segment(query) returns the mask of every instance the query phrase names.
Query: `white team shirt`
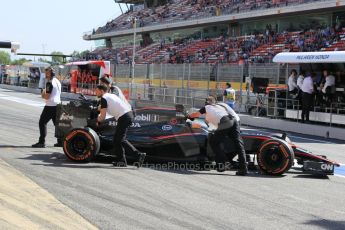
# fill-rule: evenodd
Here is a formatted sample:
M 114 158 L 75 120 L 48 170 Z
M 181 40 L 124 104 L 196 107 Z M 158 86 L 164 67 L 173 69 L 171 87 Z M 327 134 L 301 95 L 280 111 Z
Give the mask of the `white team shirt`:
M 305 94 L 306 93 L 312 94 L 314 90 L 314 85 L 312 77 L 308 77 L 304 78 L 302 86 L 302 90 Z
M 220 121 L 224 116 L 229 116 L 229 114 L 233 116 L 236 121 L 239 121 L 239 117 L 235 112 L 235 111 L 230 108 L 227 104 L 223 103 L 216 103 L 218 104 L 211 105 L 207 105 L 204 107 L 205 109 L 206 110 L 200 109 L 201 113 L 205 113 L 205 120 L 210 124 L 216 128 L 218 128 Z
M 229 114 L 234 117 L 234 119 L 238 122 L 240 122 L 240 117 L 238 115 L 228 104 L 220 102 L 218 102 L 216 103 L 223 106 L 223 108 L 225 107 L 228 113 Z
M 206 113 L 205 120 L 209 123 L 216 127 L 218 127 L 218 123 L 219 124 L 222 117 L 227 116 L 228 116 L 228 112 L 223 108 L 219 105 L 206 105 L 205 107 Z
M 334 86 L 335 84 L 335 77 L 332 75 L 328 75 L 325 80 L 325 84 L 322 90 L 323 93 L 326 93 L 326 88 L 329 86 Z
M 117 95 L 108 93 L 105 93 L 102 97 L 107 103 L 107 113 L 112 116 L 117 120 L 123 115 L 131 111 L 132 111 L 131 106 L 127 103 L 121 100 Z M 101 106 L 103 106 L 102 104 L 102 100 L 101 102 Z
M 300 88 L 298 89 L 302 89 L 302 88 L 304 77 L 303 75 L 299 75 L 297 81 L 297 86 Z
M 49 98 L 46 101 L 46 106 L 56 106 L 56 105 L 61 103 L 61 84 L 59 80 L 54 77 L 55 78 L 52 78 L 51 82 L 47 83 L 47 84 L 51 83 L 51 85 L 52 89 L 49 89 L 49 92 L 51 90 Z M 48 90 L 47 88 L 49 87 L 47 87 L 46 90 Z
M 290 75 L 288 81 L 288 89 L 289 91 L 293 91 L 293 90 L 297 89 L 297 82 L 296 84 L 295 79 L 293 75 Z

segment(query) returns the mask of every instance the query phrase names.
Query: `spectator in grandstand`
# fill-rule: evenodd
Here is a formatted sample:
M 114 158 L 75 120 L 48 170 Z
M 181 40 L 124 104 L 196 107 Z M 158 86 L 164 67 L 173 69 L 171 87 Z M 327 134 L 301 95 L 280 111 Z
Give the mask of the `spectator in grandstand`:
M 226 87 L 228 87 L 224 90 L 223 97 L 223 101 L 233 109 L 234 109 L 235 103 L 235 96 L 236 92 L 232 87 L 230 83 L 226 83 Z
M 225 165 L 227 160 L 232 161 L 233 156 L 228 159 L 222 147 L 221 147 L 224 142 L 226 137 L 228 137 L 234 141 L 234 144 L 238 153 L 239 164 L 239 168 L 235 175 L 245 176 L 248 172 L 245 155 L 244 143 L 240 134 L 240 119 L 233 109 L 230 108 L 227 104 L 223 103 L 216 103 L 215 97 L 209 95 L 205 102 L 205 106 L 201 108 L 198 112 L 194 112 L 188 116 L 193 119 L 205 114 L 205 118 L 206 122 L 213 125 L 216 129 L 214 133 L 210 138 L 210 145 L 215 154 L 216 154 L 215 159 L 216 163 L 217 171 L 224 172 L 226 169 Z
M 297 40 L 296 38 L 296 44 L 298 47 L 300 52 L 302 52 L 304 48 L 304 39 L 301 35 Z
M 301 113 L 302 119 L 302 123 L 307 122 L 309 122 L 309 114 L 313 106 L 313 101 L 314 87 L 315 73 L 308 73 L 304 79 L 303 81 L 302 88 L 302 115 Z
M 291 69 L 291 73 L 288 79 L 288 91 L 290 96 L 292 97 L 296 97 L 298 92 L 298 88 L 296 79 L 297 75 L 297 72 L 294 68 L 292 71 Z
M 57 104 L 61 103 L 61 97 L 60 99 L 61 91 L 61 84 L 59 80 L 55 78 L 55 74 L 54 70 L 50 67 L 45 69 L 45 75 L 47 82 L 46 87 L 41 94 L 42 98 L 46 100 L 46 104 L 41 114 L 39 121 L 39 126 L 40 134 L 39 141 L 31 146 L 34 148 L 45 148 L 45 138 L 47 134 L 47 124 L 51 119 L 55 127 L 56 123 Z M 54 147 L 58 147 L 62 146 L 62 140 L 58 139 L 56 144 L 54 144 Z

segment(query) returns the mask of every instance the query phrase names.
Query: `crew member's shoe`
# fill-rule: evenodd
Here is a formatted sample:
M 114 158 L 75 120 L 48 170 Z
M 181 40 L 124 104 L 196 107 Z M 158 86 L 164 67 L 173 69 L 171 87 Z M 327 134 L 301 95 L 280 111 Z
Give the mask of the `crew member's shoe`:
M 248 174 L 248 170 L 247 165 L 240 167 L 236 173 L 236 175 L 243 176 L 247 175 Z
M 58 142 L 54 144 L 54 147 L 63 147 L 63 145 L 62 141 L 58 141 Z
M 146 155 L 146 153 L 142 152 L 137 154 L 139 155 L 138 159 L 138 164 L 136 165 L 138 168 L 141 167 L 144 162 Z
M 38 142 L 38 143 L 32 145 L 32 148 L 45 148 L 45 144 L 43 143 Z
M 62 143 L 56 143 L 55 142 L 54 147 L 63 147 Z

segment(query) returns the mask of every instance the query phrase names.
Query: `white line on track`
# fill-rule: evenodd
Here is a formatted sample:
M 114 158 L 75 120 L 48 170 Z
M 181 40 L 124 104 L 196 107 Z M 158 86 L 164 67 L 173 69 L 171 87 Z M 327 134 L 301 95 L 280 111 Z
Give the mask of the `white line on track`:
M 7 101 L 11 101 L 27 105 L 37 107 L 42 107 L 46 104 L 44 102 L 40 102 L 27 99 L 11 96 L 4 94 L 0 94 L 0 99 L 7 100 Z
M 345 176 L 337 174 L 334 174 L 334 176 L 341 177 L 341 178 L 345 178 Z

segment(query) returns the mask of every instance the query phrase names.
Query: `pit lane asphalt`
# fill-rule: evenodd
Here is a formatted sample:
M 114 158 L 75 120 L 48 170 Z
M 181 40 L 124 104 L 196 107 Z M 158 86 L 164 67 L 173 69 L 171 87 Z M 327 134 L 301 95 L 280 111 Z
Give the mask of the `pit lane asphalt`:
M 47 141 L 48 147 L 44 149 L 33 149 L 28 146 L 37 141 L 38 135 L 38 119 L 42 109 L 39 95 L 9 91 L 0 89 L 0 158 L 47 191 L 63 204 L 69 207 L 92 224 L 102 229 L 278 229 L 345 229 L 345 178 L 336 176 L 325 178 L 317 178 L 292 171 L 281 177 L 272 177 L 253 173 L 247 177 L 238 177 L 233 170 L 222 174 L 211 171 L 162 170 L 148 168 L 116 168 L 107 163 L 76 164 L 67 160 L 61 148 L 54 148 L 53 127 L 49 124 Z M 302 147 L 326 155 L 331 159 L 345 163 L 345 146 L 344 142 L 294 134 L 292 140 Z M 14 198 L 20 194 L 11 194 Z M 4 208 L 0 202 L 0 208 Z

